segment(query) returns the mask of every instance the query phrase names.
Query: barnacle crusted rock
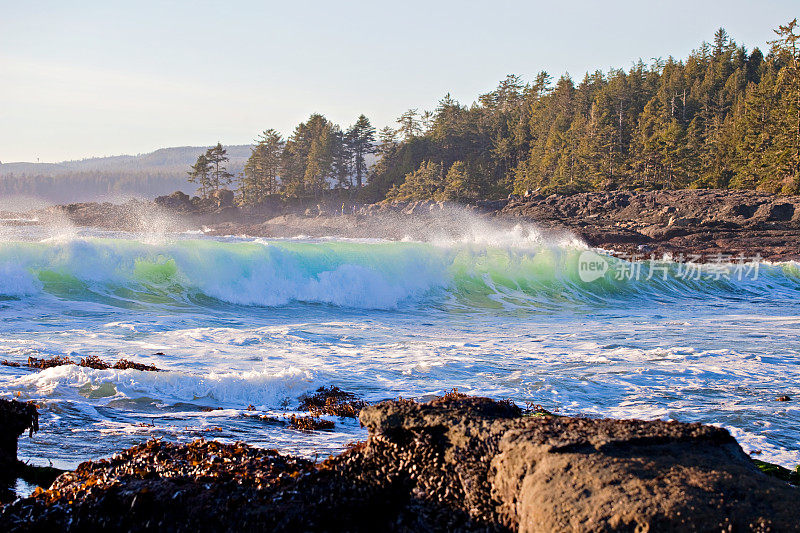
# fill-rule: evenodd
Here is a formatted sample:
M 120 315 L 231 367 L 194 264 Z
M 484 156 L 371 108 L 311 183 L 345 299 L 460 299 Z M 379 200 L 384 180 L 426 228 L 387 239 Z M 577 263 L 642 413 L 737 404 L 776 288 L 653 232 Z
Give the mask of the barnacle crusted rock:
M 7 506 L 0 515 L 0 530 L 81 530 L 100 527 L 119 530 L 235 531 L 248 530 L 293 531 L 651 531 L 721 530 L 784 531 L 798 530 L 798 489 L 761 473 L 726 430 L 709 426 L 658 421 L 598 420 L 525 413 L 512 403 L 465 396 L 454 392 L 430 402 L 390 401 L 361 409 L 360 419 L 370 432 L 367 441 L 319 464 L 244 445 L 199 441 L 183 445 L 152 441 L 102 461 L 87 463 L 58 479 L 50 489 Z

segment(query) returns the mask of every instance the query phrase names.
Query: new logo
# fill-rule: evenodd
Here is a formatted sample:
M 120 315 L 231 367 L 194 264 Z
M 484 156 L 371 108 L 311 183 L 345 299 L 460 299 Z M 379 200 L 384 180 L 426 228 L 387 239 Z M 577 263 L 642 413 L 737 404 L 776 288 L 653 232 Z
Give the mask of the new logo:
M 578 262 L 578 273 L 579 277 L 582 281 L 587 283 L 595 281 L 603 277 L 608 269 L 609 265 L 606 259 L 602 256 L 590 250 L 586 250 L 579 255 Z

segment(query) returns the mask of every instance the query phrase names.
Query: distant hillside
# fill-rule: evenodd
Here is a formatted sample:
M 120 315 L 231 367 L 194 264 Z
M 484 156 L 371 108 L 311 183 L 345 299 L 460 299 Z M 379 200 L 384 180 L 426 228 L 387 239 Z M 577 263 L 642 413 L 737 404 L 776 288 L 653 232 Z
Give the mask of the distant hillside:
M 126 197 L 136 197 L 151 198 L 180 189 L 192 193 L 195 187 L 186 181 L 187 170 L 208 147 L 173 147 L 159 149 L 151 153 L 92 158 L 58 163 L 40 163 L 18 162 L 0 164 L 0 195 L 5 196 L 19 195 L 36 197 L 58 203 L 64 203 L 98 199 L 122 199 Z M 250 145 L 226 146 L 230 160 L 227 169 L 235 174 L 239 173 L 250 154 Z

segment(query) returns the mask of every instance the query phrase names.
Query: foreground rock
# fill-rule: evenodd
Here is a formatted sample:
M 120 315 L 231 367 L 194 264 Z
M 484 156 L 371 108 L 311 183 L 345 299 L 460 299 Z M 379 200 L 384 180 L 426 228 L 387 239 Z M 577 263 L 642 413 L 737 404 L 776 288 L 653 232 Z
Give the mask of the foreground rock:
M 36 405 L 31 402 L 21 402 L 14 400 L 0 399 L 0 505 L 15 498 L 14 488 L 17 478 L 21 478 L 32 484 L 48 486 L 63 471 L 50 467 L 33 466 L 18 460 L 17 456 L 18 444 L 18 439 L 24 432 L 28 431 L 30 436 L 39 429 L 38 422 L 39 417 Z
M 293 531 L 712 531 L 726 530 L 793 531 L 800 527 L 799 489 L 760 473 L 726 430 L 697 424 L 527 416 L 511 404 L 451 394 L 423 405 L 408 400 L 386 402 L 362 409 L 361 418 L 369 430 L 369 440 L 319 465 L 241 444 L 228 445 L 202 441 L 181 445 L 152 441 L 104 461 L 82 464 L 75 472 L 62 475 L 50 489 L 5 507 L 0 516 L 0 531 L 54 530 Z
M 36 406 L 31 403 L 25 403 L 13 400 L 0 399 L 0 476 L 10 474 L 16 471 L 18 462 L 17 458 L 18 438 L 27 430 L 31 435 L 39 429 L 38 422 L 38 412 Z

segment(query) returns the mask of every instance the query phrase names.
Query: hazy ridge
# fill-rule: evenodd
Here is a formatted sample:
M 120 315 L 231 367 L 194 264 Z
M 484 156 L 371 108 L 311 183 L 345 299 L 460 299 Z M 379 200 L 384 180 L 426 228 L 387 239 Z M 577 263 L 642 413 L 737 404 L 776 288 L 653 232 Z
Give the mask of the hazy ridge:
M 194 190 L 193 186 L 186 181 L 187 169 L 207 147 L 185 146 L 162 148 L 146 154 L 98 157 L 54 163 L 13 162 L 0 164 L 0 196 L 31 196 L 58 203 L 65 203 L 85 200 L 89 198 L 108 199 L 118 199 L 131 196 L 149 198 L 169 193 L 177 189 Z M 230 160 L 227 168 L 235 174 L 239 173 L 250 154 L 251 145 L 231 145 L 226 147 Z

